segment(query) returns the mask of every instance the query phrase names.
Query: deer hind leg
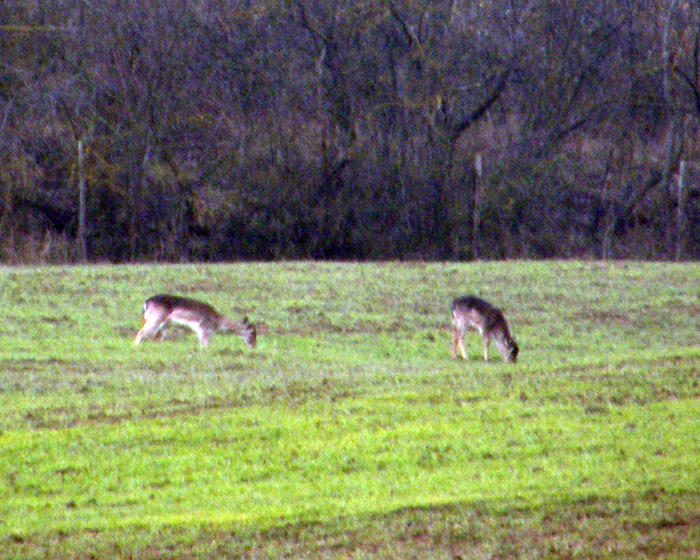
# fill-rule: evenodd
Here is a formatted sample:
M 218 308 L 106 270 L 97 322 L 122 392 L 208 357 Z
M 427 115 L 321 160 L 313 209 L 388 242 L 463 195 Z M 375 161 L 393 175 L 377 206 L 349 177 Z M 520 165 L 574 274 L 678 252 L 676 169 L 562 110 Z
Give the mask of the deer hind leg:
M 158 330 L 154 333 L 153 338 L 154 341 L 159 342 L 163 341 L 166 338 L 167 330 L 165 322 Z
M 165 335 L 160 333 L 164 328 L 166 321 L 159 317 L 151 317 L 146 319 L 145 319 L 142 327 L 135 336 L 134 344 L 138 345 L 145 339 L 155 338 L 157 341 Z
M 464 345 L 464 333 L 460 328 L 455 328 L 453 332 L 452 358 L 456 358 L 458 349 L 461 355 L 462 359 L 466 360 L 467 358 L 466 351 Z

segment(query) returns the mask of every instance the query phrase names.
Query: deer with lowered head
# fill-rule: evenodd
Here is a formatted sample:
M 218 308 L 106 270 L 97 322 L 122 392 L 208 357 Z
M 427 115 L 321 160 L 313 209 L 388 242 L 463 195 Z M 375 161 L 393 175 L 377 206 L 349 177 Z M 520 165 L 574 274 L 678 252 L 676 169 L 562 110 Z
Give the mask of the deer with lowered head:
M 256 347 L 257 333 L 255 325 L 249 322 L 247 316 L 241 321 L 232 321 L 218 313 L 212 306 L 197 300 L 168 294 L 160 294 L 149 298 L 145 301 L 143 309 L 143 325 L 136 335 L 134 343 L 138 345 L 145 339 L 161 340 L 165 335 L 168 325 L 173 324 L 185 326 L 196 333 L 202 347 L 207 346 L 213 334 L 219 332 L 232 332 L 241 336 L 245 342 L 251 349 Z
M 493 339 L 505 361 L 511 363 L 515 363 L 519 352 L 519 348 L 515 340 L 511 335 L 508 324 L 502 312 L 485 300 L 474 296 L 467 296 L 453 300 L 452 305 L 452 317 L 453 333 L 452 356 L 456 358 L 458 349 L 462 358 L 467 359 L 464 343 L 464 334 L 471 329 L 478 331 L 482 337 L 484 348 L 484 360 L 488 361 L 489 344 Z

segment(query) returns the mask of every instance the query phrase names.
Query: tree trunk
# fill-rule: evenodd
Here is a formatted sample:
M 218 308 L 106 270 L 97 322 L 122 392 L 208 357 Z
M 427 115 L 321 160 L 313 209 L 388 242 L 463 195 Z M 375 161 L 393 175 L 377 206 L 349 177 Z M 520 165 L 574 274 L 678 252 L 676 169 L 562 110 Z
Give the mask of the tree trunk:
M 687 230 L 687 216 L 686 212 L 687 198 L 687 190 L 685 186 L 685 173 L 686 165 L 684 160 L 680 160 L 677 178 L 677 191 L 676 234 L 675 261 L 680 261 L 684 259 L 685 253 Z
M 79 201 L 78 232 L 77 236 L 78 250 L 78 255 L 81 262 L 87 262 L 86 223 L 86 186 L 84 162 L 84 144 L 83 140 L 78 140 L 78 179 Z

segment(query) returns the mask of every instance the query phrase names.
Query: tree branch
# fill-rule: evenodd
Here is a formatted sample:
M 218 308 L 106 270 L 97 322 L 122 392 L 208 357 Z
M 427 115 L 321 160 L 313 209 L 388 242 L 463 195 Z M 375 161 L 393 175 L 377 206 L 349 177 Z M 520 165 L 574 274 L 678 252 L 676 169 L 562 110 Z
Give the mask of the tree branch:
M 454 125 L 451 134 L 452 139 L 455 140 L 467 129 L 482 117 L 493 105 L 499 98 L 505 89 L 512 70 L 510 65 L 500 76 L 492 92 L 482 104 L 471 113 L 467 115 L 460 121 Z
M 679 68 L 675 67 L 673 71 L 683 79 L 690 88 L 695 102 L 695 106 L 700 118 L 700 90 L 698 87 L 697 83 L 693 81 L 691 77 L 689 76 Z

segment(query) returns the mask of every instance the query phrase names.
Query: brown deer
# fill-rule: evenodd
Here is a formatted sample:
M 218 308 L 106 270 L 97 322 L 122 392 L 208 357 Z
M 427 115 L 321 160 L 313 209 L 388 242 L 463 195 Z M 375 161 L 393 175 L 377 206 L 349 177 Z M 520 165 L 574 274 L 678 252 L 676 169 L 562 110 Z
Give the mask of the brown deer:
M 467 359 L 464 343 L 464 335 L 470 328 L 480 332 L 483 340 L 484 348 L 484 360 L 488 362 L 488 352 L 490 341 L 494 341 L 505 361 L 511 363 L 515 363 L 519 352 L 518 345 L 510 333 L 508 325 L 502 312 L 485 300 L 472 296 L 467 296 L 453 300 L 452 307 L 453 342 L 452 349 L 452 357 L 456 358 L 458 348 L 463 359 Z
M 246 317 L 240 322 L 230 320 L 224 317 L 208 304 L 192 299 L 166 294 L 162 294 L 151 297 L 145 301 L 143 311 L 143 326 L 136 335 L 134 343 L 139 344 L 145 339 L 152 339 L 159 340 L 164 338 L 167 326 L 171 323 L 187 327 L 196 333 L 202 347 L 207 346 L 212 335 L 217 332 L 233 332 L 241 336 L 246 343 L 251 349 L 256 347 L 257 332 L 255 325 L 251 324 Z

